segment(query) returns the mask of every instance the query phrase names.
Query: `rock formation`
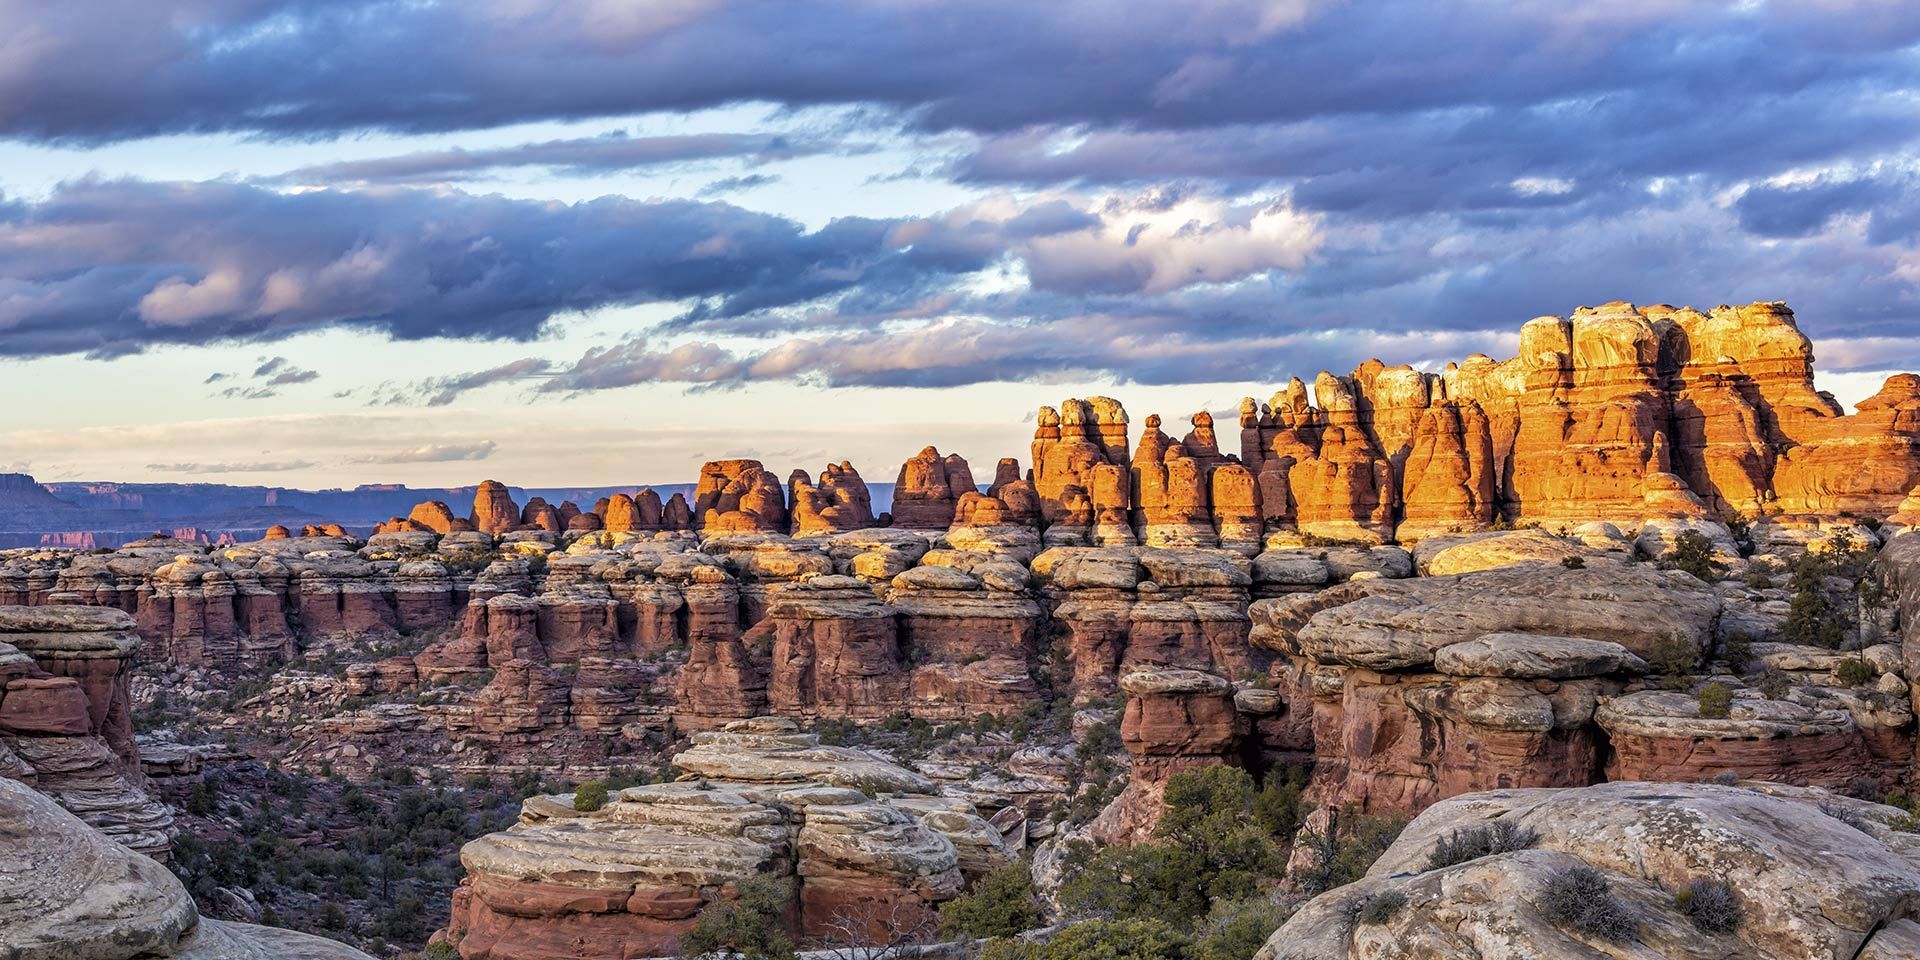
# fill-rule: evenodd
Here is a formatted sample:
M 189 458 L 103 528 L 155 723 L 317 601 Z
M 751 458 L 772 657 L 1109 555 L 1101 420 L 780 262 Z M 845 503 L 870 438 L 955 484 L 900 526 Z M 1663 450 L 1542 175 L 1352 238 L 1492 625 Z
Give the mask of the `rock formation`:
M 505 485 L 491 479 L 480 484 L 476 491 L 472 512 L 469 519 L 476 531 L 496 535 L 518 528 L 521 522 L 521 510 L 515 503 Z
M 136 852 L 165 858 L 172 838 L 172 812 L 147 794 L 133 735 L 128 677 L 130 664 L 140 644 L 132 619 L 119 611 L 85 606 L 45 605 L 33 607 L 0 607 L 0 755 L 0 775 L 31 784 L 101 831 Z
M 864 482 L 850 463 L 844 461 L 838 464 L 830 464 L 823 470 L 817 487 L 805 471 L 795 471 L 789 480 L 789 501 L 791 505 L 794 536 L 813 536 L 863 529 L 875 525 L 870 495 Z
M 1920 922 L 1912 905 L 1920 894 L 1920 851 L 1912 837 L 1889 826 L 1903 811 L 1829 794 L 1749 781 L 1736 785 L 1618 782 L 1582 788 L 1506 790 L 1463 795 L 1440 803 L 1417 818 L 1360 880 L 1307 902 L 1256 954 L 1256 960 L 1390 955 L 1410 944 L 1428 945 L 1422 955 L 1440 958 L 1520 957 L 1911 957 L 1920 943 Z M 1578 866 L 1597 870 L 1630 918 L 1631 934 L 1614 940 L 1582 934 L 1557 921 L 1547 904 L 1546 886 L 1556 874 Z M 1537 838 L 1526 848 L 1437 867 L 1429 860 L 1444 835 L 1503 822 Z M 1738 904 L 1741 921 L 1731 931 L 1704 931 L 1687 916 L 1676 893 L 1698 879 L 1726 882 Z M 1382 894 L 1405 897 L 1404 904 L 1378 923 L 1354 923 L 1357 909 Z
M 727 460 L 705 463 L 701 469 L 692 509 L 693 527 L 709 534 L 772 532 L 785 533 L 789 528 L 789 517 L 784 490 L 779 481 L 756 460 Z
M 255 960 L 268 957 L 290 960 L 372 960 L 364 954 L 337 942 L 287 930 L 201 918 L 186 890 L 164 865 L 109 840 L 25 784 L 0 777 L 0 859 L 11 882 L 0 884 L 0 946 L 15 960 Z
M 904 463 L 896 481 L 891 512 L 894 526 L 906 529 L 945 530 L 955 522 L 955 507 L 964 496 L 979 493 L 967 460 L 953 453 L 942 457 L 935 447 L 928 446 Z
M 729 724 L 724 731 L 697 734 L 675 763 L 691 780 L 627 789 L 598 811 L 577 812 L 567 796 L 530 798 L 516 827 L 469 842 L 461 852 L 469 876 L 457 894 L 448 938 L 465 957 L 558 956 L 597 960 L 668 954 L 708 905 L 734 896 L 739 883 L 756 876 L 796 879 L 791 931 L 805 942 L 816 942 L 849 926 L 863 938 L 884 939 L 885 924 L 923 922 L 938 904 L 961 892 L 963 858 L 982 872 L 1012 859 L 996 832 L 963 803 L 941 802 L 927 779 L 861 751 L 822 746 L 787 720 L 763 719 Z

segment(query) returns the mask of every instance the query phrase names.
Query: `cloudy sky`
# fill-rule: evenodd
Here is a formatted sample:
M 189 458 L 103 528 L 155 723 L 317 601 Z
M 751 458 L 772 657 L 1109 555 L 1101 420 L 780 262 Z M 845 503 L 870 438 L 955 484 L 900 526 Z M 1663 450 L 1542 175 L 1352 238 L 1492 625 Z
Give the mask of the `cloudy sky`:
M 1032 407 L 1098 391 L 1170 420 L 1373 356 L 1432 368 L 1475 351 L 1507 356 L 1523 320 L 1611 299 L 1710 305 L 1785 298 L 1815 339 L 1825 386 L 1847 401 L 1869 394 L 1888 370 L 1920 368 L 1920 4 L 1897 0 L 1535 2 L 1531 0 L 1188 0 L 1178 3 L 885 0 L 383 0 L 0 0 L 0 410 L 0 465 L 51 480 L 165 480 L 324 486 L 367 482 L 569 484 L 685 481 L 704 458 L 756 455 L 779 471 L 849 457 L 876 481 L 927 442 L 983 462 L 1024 452 Z

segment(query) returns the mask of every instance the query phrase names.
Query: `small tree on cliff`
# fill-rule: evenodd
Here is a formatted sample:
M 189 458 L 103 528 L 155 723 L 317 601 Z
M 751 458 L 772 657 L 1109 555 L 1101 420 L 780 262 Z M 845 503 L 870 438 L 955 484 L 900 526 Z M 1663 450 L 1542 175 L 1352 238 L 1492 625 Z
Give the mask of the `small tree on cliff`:
M 1039 925 L 1044 915 L 1028 864 L 1017 860 L 984 876 L 963 895 L 941 906 L 941 931 L 950 936 L 977 939 L 1012 935 Z
M 729 953 L 739 954 L 745 960 L 793 960 L 794 944 L 786 930 L 786 918 L 794 896 L 791 881 L 767 877 L 757 877 L 738 883 L 736 898 L 712 903 L 699 916 L 693 928 L 679 938 L 682 954 L 689 957 Z
M 1061 887 L 1060 898 L 1071 914 L 1117 918 L 1159 918 L 1185 930 L 1206 913 L 1213 901 L 1242 899 L 1254 893 L 1262 880 L 1277 878 L 1285 868 L 1278 845 L 1255 812 L 1256 791 L 1248 773 L 1235 767 L 1216 766 L 1174 775 L 1165 789 L 1166 812 L 1154 831 L 1155 840 L 1128 848 L 1109 848 L 1087 857 L 1078 872 Z

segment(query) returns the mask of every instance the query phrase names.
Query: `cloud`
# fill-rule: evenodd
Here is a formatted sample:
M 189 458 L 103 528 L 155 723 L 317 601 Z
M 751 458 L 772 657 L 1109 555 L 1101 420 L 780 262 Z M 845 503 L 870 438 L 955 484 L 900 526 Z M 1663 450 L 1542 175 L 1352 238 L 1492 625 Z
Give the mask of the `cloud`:
M 317 379 L 319 375 L 316 371 L 299 368 L 289 368 L 273 376 L 266 384 L 270 387 L 307 383 Z
M 480 129 L 513 123 L 691 110 L 757 100 L 789 106 L 864 104 L 894 109 L 929 130 L 1011 131 L 1038 124 L 1170 129 L 1283 121 L 1317 113 L 1388 114 L 1461 105 L 1564 102 L 1575 112 L 1618 90 L 1711 93 L 1723 103 L 1756 103 L 1821 82 L 1867 90 L 1904 86 L 1911 73 L 1903 51 L 1920 36 L 1920 10 L 1884 3 L 1848 14 L 1828 5 L 1655 2 L 1594 5 L 1238 0 L 1116 8 L 1102 0 L 843 3 L 807 0 L 771 5 L 688 0 L 638 6 L 604 0 L 555 8 L 522 0 L 398 4 L 382 0 L 201 0 L 186 6 L 112 0 L 52 13 L 35 4 L 0 8 L 0 35 L 21 37 L 0 73 L 0 133 L 19 138 L 97 141 L 220 129 L 306 137 L 372 128 L 412 131 Z M 992 37 L 992 44 L 956 44 L 955 37 Z
M 716 196 L 758 188 L 780 182 L 782 178 L 778 175 L 758 174 L 751 174 L 723 178 L 707 184 L 698 190 L 698 195 L 705 197 Z
M 483 460 L 492 455 L 496 448 L 496 443 L 492 439 L 470 443 L 438 443 L 424 445 L 392 453 L 353 458 L 353 463 L 376 464 L 428 463 Z
M 412 405 L 443 406 L 451 403 L 463 393 L 495 384 L 538 377 L 547 372 L 552 365 L 550 361 L 530 356 L 489 369 L 455 376 L 430 378 L 397 387 L 388 387 L 377 394 L 369 405 Z
M 847 218 L 810 233 L 793 221 L 720 203 L 606 198 L 569 205 L 448 192 L 384 189 L 282 193 L 236 184 L 82 180 L 61 185 L 47 200 L 0 209 L 0 355 L 29 356 L 79 352 L 108 357 L 158 344 L 272 340 L 341 325 L 377 330 L 399 339 L 438 337 L 532 339 L 556 313 L 696 298 L 721 315 L 794 304 L 846 290 L 879 264 L 908 256 L 886 244 L 887 223 Z
M 147 469 L 155 472 L 193 474 L 193 475 L 247 473 L 286 472 L 308 469 L 315 466 L 314 462 L 306 460 L 287 460 L 283 461 L 269 461 L 218 463 L 189 462 L 148 464 Z
M 1313 219 L 1275 198 L 1243 204 L 1161 191 L 1095 198 L 995 196 L 933 217 L 884 220 L 842 217 L 811 233 L 790 220 L 713 202 L 605 198 L 573 205 L 400 188 L 282 194 L 237 184 L 85 180 L 61 185 L 47 201 L 20 206 L 0 227 L 0 355 L 79 353 L 110 357 L 158 344 L 272 340 L 329 327 L 372 329 L 396 338 L 535 339 L 555 314 L 648 303 L 686 304 L 678 326 L 790 324 L 792 308 L 826 305 L 862 314 L 902 311 L 987 269 L 1017 261 L 1040 290 L 1149 294 L 1301 267 L 1317 242 Z M 310 381 L 313 375 L 276 355 L 254 369 L 271 386 Z M 189 293 L 212 286 L 218 297 Z
M 617 132 L 599 136 L 555 140 L 489 149 L 447 149 L 307 166 L 256 181 L 276 185 L 351 184 L 402 184 L 454 182 L 481 178 L 516 168 L 541 167 L 562 175 L 589 176 L 731 158 L 754 164 L 819 154 L 864 152 L 870 147 L 778 134 L 715 133 L 659 136 L 636 136 Z M 778 178 L 756 175 L 729 179 L 760 182 Z

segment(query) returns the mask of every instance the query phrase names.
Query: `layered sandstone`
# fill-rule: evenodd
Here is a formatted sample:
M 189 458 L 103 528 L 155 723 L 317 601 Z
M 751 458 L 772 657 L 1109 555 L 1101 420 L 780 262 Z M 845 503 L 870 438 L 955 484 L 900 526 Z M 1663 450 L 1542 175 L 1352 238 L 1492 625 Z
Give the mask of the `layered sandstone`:
M 330 940 L 285 930 L 203 919 L 180 882 L 160 863 L 113 842 L 27 785 L 0 777 L 0 861 L 13 881 L 0 885 L 0 946 L 15 960 L 162 960 L 253 960 L 269 956 L 289 960 L 371 960 L 363 953 Z
M 96 828 L 136 852 L 165 857 L 172 838 L 172 811 L 147 793 L 133 734 L 129 674 L 132 659 L 140 644 L 132 620 L 122 612 L 94 607 L 46 605 L 34 607 L 0 607 L 0 748 L 7 753 L 0 775 L 27 782 Z
M 963 804 L 935 801 L 929 781 L 873 755 L 822 745 L 786 720 L 760 719 L 699 735 L 675 763 L 693 779 L 625 790 L 597 812 L 577 812 L 565 796 L 529 799 L 515 827 L 468 843 L 461 852 L 469 876 L 456 896 L 448 939 L 466 957 L 566 956 L 586 960 L 669 954 L 707 906 L 734 896 L 741 882 L 758 877 L 791 878 L 796 888 L 789 926 L 803 942 L 820 942 L 849 931 L 863 943 L 887 938 L 898 925 L 928 924 L 936 907 L 962 890 L 962 847 L 981 871 L 1012 859 L 995 831 Z

